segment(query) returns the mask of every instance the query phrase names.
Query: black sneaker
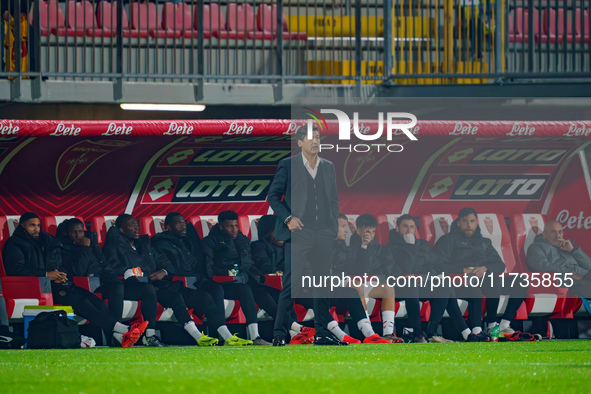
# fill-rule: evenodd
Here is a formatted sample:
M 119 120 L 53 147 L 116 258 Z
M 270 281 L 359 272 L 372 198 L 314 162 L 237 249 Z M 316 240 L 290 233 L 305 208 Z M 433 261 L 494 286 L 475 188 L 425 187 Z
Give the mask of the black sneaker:
M 156 335 L 149 337 L 143 337 L 142 342 L 144 346 L 153 347 L 167 347 L 167 345 L 161 342 L 161 341 Z
M 285 346 L 285 337 L 279 336 L 281 335 L 276 335 L 273 340 L 273 346 Z
M 487 335 L 482 332 L 478 333 L 480 334 L 475 334 L 473 333 L 469 334 L 468 338 L 467 338 L 466 342 L 487 342 L 491 341 L 491 338 Z
M 0 349 L 21 349 L 25 343 L 26 339 L 13 333 L 9 334 L 11 335 L 0 335 Z

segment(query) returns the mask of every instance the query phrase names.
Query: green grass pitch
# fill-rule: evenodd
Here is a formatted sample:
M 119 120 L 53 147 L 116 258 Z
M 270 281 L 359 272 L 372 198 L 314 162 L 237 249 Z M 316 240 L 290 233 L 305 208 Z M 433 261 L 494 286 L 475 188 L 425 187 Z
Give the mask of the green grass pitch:
M 103 393 L 210 392 L 214 393 L 257 392 L 310 394 L 314 393 L 385 392 L 446 392 L 463 393 L 480 392 L 511 393 L 574 392 L 587 393 L 591 391 L 591 340 L 508 343 L 401 344 L 383 345 L 354 345 L 346 347 L 316 347 L 308 345 L 282 347 L 202 348 L 193 347 L 147 348 L 138 347 L 129 349 L 107 348 L 64 350 L 38 350 L 0 351 L 0 393 L 48 393 L 52 392 Z

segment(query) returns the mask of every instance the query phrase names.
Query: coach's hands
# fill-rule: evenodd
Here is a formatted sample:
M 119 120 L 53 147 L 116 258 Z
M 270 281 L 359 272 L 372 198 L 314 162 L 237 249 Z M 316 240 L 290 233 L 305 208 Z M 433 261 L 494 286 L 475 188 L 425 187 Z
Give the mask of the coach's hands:
M 292 217 L 290 221 L 289 221 L 287 225 L 290 231 L 292 232 L 300 230 L 304 227 L 303 223 L 298 218 L 294 217 Z

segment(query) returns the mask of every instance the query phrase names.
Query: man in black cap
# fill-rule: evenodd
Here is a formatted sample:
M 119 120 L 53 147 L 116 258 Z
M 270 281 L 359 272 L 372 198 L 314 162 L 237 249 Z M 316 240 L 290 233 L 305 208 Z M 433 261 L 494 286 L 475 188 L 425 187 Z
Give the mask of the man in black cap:
M 107 335 L 110 331 L 113 337 L 124 347 L 131 347 L 136 343 L 145 329 L 147 324 L 135 324 L 130 327 L 120 323 L 110 314 L 104 301 L 92 293 L 73 284 L 68 276 L 61 268 L 62 261 L 59 241 L 49 234 L 41 230 L 41 223 L 39 218 L 35 213 L 27 212 L 20 217 L 19 224 L 14 233 L 6 242 L 3 249 L 3 259 L 6 272 L 8 276 L 28 276 L 49 277 L 51 281 L 53 299 L 56 304 L 72 306 L 76 314 L 100 326 Z

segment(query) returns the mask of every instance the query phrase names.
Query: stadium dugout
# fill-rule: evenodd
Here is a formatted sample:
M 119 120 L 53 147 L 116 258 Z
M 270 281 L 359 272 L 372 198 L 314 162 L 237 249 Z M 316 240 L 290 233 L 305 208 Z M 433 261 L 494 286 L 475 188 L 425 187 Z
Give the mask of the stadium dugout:
M 253 241 L 257 239 L 257 218 L 272 212 L 265 199 L 278 162 L 292 154 L 291 134 L 305 120 L 233 120 L 171 121 L 0 121 L 0 218 L 0 247 L 13 232 L 21 212 L 34 211 L 42 217 L 43 229 L 52 234 L 65 218 L 80 217 L 87 229 L 97 232 L 100 244 L 118 214 L 131 213 L 140 220 L 140 233 L 153 235 L 163 230 L 163 218 L 170 211 L 180 212 L 194 225 L 201 237 L 206 236 L 220 211 L 233 210 L 239 213 L 240 230 Z M 400 213 L 411 213 L 418 223 L 419 235 L 433 245 L 440 236 L 447 233 L 460 208 L 468 205 L 476 208 L 482 234 L 490 239 L 506 265 L 506 274 L 525 275 L 533 284 L 535 275 L 526 268 L 525 253 L 535 235 L 542 231 L 545 220 L 553 219 L 564 225 L 568 237 L 588 253 L 591 224 L 589 163 L 591 122 L 421 121 L 411 130 L 419 141 L 412 141 L 400 133 L 384 143 L 399 145 L 405 154 L 373 150 L 357 145 L 346 151 L 328 148 L 336 143 L 337 126 L 330 121 L 324 133 L 322 156 L 335 163 L 341 211 L 348 215 L 352 227 L 358 214 L 371 213 L 378 218 L 377 241 L 384 244 Z M 573 337 L 577 319 L 589 317 L 578 297 L 569 294 L 568 289 L 544 282 L 529 288 L 529 293 L 516 318 L 523 322 L 539 319 L 557 324 L 556 336 Z M 21 322 L 24 305 L 53 305 L 46 278 L 8 277 L 0 268 L 0 281 L 12 324 Z M 245 322 L 239 303 L 226 300 L 227 323 L 240 325 Z M 124 313 L 128 322 L 140 317 L 137 302 L 126 301 Z M 175 321 L 172 312 L 159 307 L 158 322 Z M 91 290 L 96 287 L 95 278 L 76 278 L 75 282 Z M 309 321 L 313 316 L 311 311 L 296 308 L 299 321 Z M 379 320 L 379 300 L 369 306 L 373 322 Z M 334 317 L 343 324 L 347 324 L 346 311 L 333 310 Z M 405 318 L 404 302 L 396 304 L 397 318 Z M 376 120 L 364 122 L 368 134 L 374 133 Z M 429 305 L 422 306 L 422 320 L 429 320 Z M 203 316 L 193 315 L 194 321 L 201 326 Z M 281 283 L 275 278 L 269 281 L 280 289 Z M 264 321 L 268 316 L 261 310 L 258 317 Z M 499 308 L 501 314 L 507 303 L 501 301 Z M 191 278 L 180 278 L 189 287 Z

